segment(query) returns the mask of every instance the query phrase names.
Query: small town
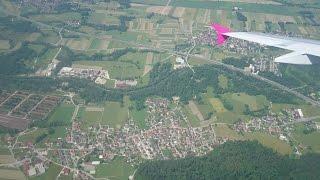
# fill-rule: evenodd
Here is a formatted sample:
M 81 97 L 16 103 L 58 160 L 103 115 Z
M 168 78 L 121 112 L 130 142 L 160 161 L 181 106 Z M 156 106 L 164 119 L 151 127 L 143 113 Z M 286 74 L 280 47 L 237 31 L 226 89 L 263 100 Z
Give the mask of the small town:
M 215 132 L 216 123 L 212 123 L 194 128 L 189 123 L 186 116 L 176 101 L 172 102 L 166 99 L 158 98 L 148 98 L 145 103 L 147 107 L 146 129 L 139 128 L 132 119 L 129 119 L 122 128 L 111 128 L 100 124 L 83 129 L 80 121 L 75 120 L 70 128 L 67 128 L 68 134 L 65 138 L 58 138 L 49 142 L 45 142 L 41 148 L 31 142 L 19 143 L 19 136 L 36 130 L 38 128 L 33 128 L 19 134 L 16 138 L 8 137 L 7 139 L 10 149 L 18 155 L 17 164 L 22 165 L 24 173 L 28 176 L 38 176 L 45 172 L 51 163 L 57 164 L 64 167 L 59 174 L 68 175 L 71 171 L 78 177 L 89 178 L 95 174 L 95 167 L 101 163 L 109 162 L 118 157 L 124 157 L 131 166 L 138 165 L 148 159 L 170 159 L 183 158 L 189 156 L 202 156 L 209 152 L 217 146 L 232 139 L 219 137 Z M 253 118 L 247 122 L 240 120 L 233 124 L 226 124 L 240 134 L 250 132 L 265 132 L 278 138 L 283 141 L 288 142 L 292 140 L 290 133 L 292 129 L 290 125 L 301 122 L 309 123 L 309 128 L 319 132 L 320 124 L 311 121 L 317 117 L 309 118 L 305 118 L 301 109 L 287 109 L 284 114 L 272 114 L 259 118 Z M 305 147 L 297 145 L 295 149 L 295 154 L 300 155 L 300 150 Z

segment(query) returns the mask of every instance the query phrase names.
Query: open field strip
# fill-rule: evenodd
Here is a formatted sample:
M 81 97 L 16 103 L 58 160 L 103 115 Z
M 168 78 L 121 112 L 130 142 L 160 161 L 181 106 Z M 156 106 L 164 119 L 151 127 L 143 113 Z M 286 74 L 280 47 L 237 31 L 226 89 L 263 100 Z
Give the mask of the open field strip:
M 22 180 L 26 179 L 26 178 L 22 172 L 18 170 L 10 169 L 0 169 L 1 179 L 9 179 Z
M 194 115 L 198 117 L 199 120 L 204 121 L 204 118 L 202 114 L 195 103 L 193 101 L 189 101 L 189 104 L 188 105 Z
M 147 74 L 147 73 L 151 71 L 152 67 L 153 58 L 153 54 L 154 53 L 151 52 L 147 53 L 146 62 L 145 64 L 143 76 Z
M 247 3 L 262 4 L 269 4 L 276 5 L 280 5 L 282 4 L 271 0 L 209 0 L 212 1 L 226 2 L 243 3 Z

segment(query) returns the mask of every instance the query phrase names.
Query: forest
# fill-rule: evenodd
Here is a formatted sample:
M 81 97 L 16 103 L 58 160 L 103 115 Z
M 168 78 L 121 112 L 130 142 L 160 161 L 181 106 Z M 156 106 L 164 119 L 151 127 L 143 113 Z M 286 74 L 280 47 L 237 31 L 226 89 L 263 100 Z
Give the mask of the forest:
M 267 148 L 263 146 L 256 141 L 229 141 L 224 144 L 219 146 L 205 156 L 201 157 L 188 157 L 184 159 L 170 160 L 148 161 L 141 165 L 139 167 L 135 175 L 135 179 L 144 180 L 150 179 L 154 180 L 173 179 L 185 180 L 224 179 L 277 179 L 282 180 L 289 179 L 293 180 L 298 179 L 318 179 L 320 176 L 320 155 L 316 154 L 309 154 L 301 156 L 299 159 L 292 158 L 275 153 L 272 149 Z

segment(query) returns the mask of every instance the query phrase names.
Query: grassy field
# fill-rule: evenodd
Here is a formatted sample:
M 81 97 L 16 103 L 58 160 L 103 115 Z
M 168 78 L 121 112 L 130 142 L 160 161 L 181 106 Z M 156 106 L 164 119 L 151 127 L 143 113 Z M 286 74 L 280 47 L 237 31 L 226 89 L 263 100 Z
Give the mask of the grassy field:
M 94 39 L 93 39 L 89 48 L 89 50 L 107 50 L 109 45 L 109 41 L 104 39 L 102 40 L 96 38 Z
M 45 173 L 39 176 L 31 177 L 30 180 L 51 180 L 56 178 L 59 173 L 62 169 L 63 168 L 59 166 L 54 164 L 51 164 L 49 168 L 50 169 L 47 169 Z
M 200 120 L 196 117 L 198 116 L 194 115 L 189 107 L 190 106 L 184 105 L 182 107 L 183 112 L 186 114 L 187 118 L 187 119 L 189 123 L 192 127 L 199 127 L 200 125 Z
M 146 109 L 144 109 L 139 111 L 135 109 L 134 109 L 130 111 L 130 113 L 135 123 L 140 129 L 148 129 L 148 127 L 146 123 L 145 119 L 147 115 Z
M 223 89 L 227 89 L 228 87 L 228 78 L 223 75 L 219 75 L 218 78 L 219 83 L 219 87 Z
M 43 54 L 45 55 L 43 55 L 37 59 L 36 65 L 35 63 L 36 68 L 43 68 L 47 67 L 50 62 L 51 64 L 51 60 L 52 61 L 54 57 L 57 53 L 59 49 L 60 48 L 52 48 L 50 49 Z
M 291 108 L 301 108 L 305 117 L 320 116 L 320 112 L 318 108 L 319 107 L 317 107 L 310 105 L 301 105 L 285 104 L 272 104 L 272 111 L 278 113 L 282 111 L 280 110 Z
M 85 111 L 83 116 L 82 119 L 84 120 L 82 124 L 82 127 L 87 128 L 90 126 L 95 125 L 97 125 L 102 122 L 102 118 L 103 112 L 95 111 Z
M 320 153 L 320 140 L 319 142 L 320 136 L 320 132 L 318 131 L 313 132 L 308 134 L 303 133 L 304 128 L 305 130 L 305 125 L 303 124 L 296 124 L 294 128 L 294 132 L 293 135 L 296 141 L 297 141 L 305 146 L 310 147 L 312 152 L 319 153 Z
M 102 123 L 114 128 L 120 128 L 125 122 L 128 118 L 128 107 L 125 105 L 122 107 L 120 103 L 116 102 L 106 102 L 104 106 L 104 110 L 103 114 Z
M 292 153 L 292 149 L 291 149 L 290 145 L 283 141 L 282 141 L 276 137 L 263 133 L 257 132 L 253 132 L 255 133 L 247 133 L 245 134 L 245 138 L 251 140 L 256 140 L 260 142 L 262 144 L 267 147 L 269 147 L 273 149 L 281 154 L 288 154 Z
M 215 112 L 220 113 L 226 112 L 227 111 L 224 106 L 220 99 L 216 98 L 210 98 L 209 101 L 210 102 L 212 106 L 215 111 Z
M 64 103 L 57 107 L 56 109 L 50 117 L 47 123 L 57 122 L 61 122 L 70 123 L 72 118 L 73 113 L 75 109 L 75 107 L 73 105 Z
M 218 124 L 218 125 L 214 127 L 217 137 L 227 138 L 233 140 L 256 140 L 258 141 L 265 146 L 273 149 L 278 152 L 282 154 L 288 154 L 292 153 L 292 149 L 291 149 L 290 145 L 285 142 L 280 140 L 276 137 L 263 133 L 258 132 L 250 133 L 246 133 L 242 135 L 231 129 L 226 125 L 224 124 Z
M 249 3 L 229 2 L 225 2 L 219 1 L 221 2 L 204 1 L 198 2 L 200 1 L 192 0 L 175 0 L 170 4 L 173 6 L 183 7 L 198 8 L 211 9 L 232 10 L 233 6 L 241 7 L 244 11 L 260 13 L 271 13 L 285 15 L 293 15 L 297 14 L 300 9 L 296 7 L 292 7 L 285 10 L 287 11 L 283 11 L 283 6 L 276 5 L 270 4 L 261 4 Z
M 19 170 L 17 169 L 13 169 L 9 168 L 11 169 L 0 168 L 1 179 L 0 177 L 0 179 L 7 180 L 11 179 L 14 180 L 12 179 L 18 180 L 22 180 L 26 179 L 25 175 Z
M 0 164 L 6 164 L 10 163 L 15 162 L 15 159 L 11 156 L 13 155 L 2 155 L 1 153 L 0 158 Z
M 0 40 L 0 50 L 8 50 L 10 47 L 9 41 L 7 40 Z
M 105 13 L 97 12 L 95 12 L 91 14 L 89 18 L 89 22 L 91 23 L 98 24 L 108 24 L 106 25 L 114 24 L 118 25 L 119 23 L 119 19 L 117 17 L 108 15 Z
M 106 101 L 103 106 L 99 106 L 98 105 L 97 110 L 85 110 L 81 118 L 79 118 L 83 120 L 82 124 L 82 128 L 88 128 L 88 127 L 101 124 L 102 125 L 107 125 L 113 128 L 119 128 L 124 124 L 127 119 L 128 121 L 128 104 L 124 103 L 122 106 L 119 102 L 116 102 Z M 132 115 L 137 118 L 141 118 L 143 115 L 138 112 L 137 113 L 137 114 Z
M 111 163 L 105 164 L 101 164 L 96 167 L 96 173 L 95 177 L 100 178 L 104 177 L 108 177 L 108 179 L 121 180 L 127 180 L 129 176 L 133 174 L 135 168 L 126 163 L 124 159 L 120 157 L 116 157 Z
M 90 46 L 92 41 L 92 39 L 88 38 L 70 38 L 66 40 L 66 45 L 71 49 L 76 50 L 83 51 L 87 50 Z
M 22 142 L 30 142 L 35 143 L 36 138 L 41 135 L 48 132 L 47 131 L 47 130 L 43 128 L 39 128 L 36 130 L 26 134 L 19 137 L 19 141 Z
M 126 62 L 110 61 L 77 61 L 75 64 L 91 66 L 99 66 L 106 70 L 108 70 L 110 77 L 111 78 L 119 79 L 123 79 L 141 76 L 143 72 L 143 69 L 139 69 L 134 65 Z
M 244 93 L 235 93 L 233 94 L 225 94 L 224 97 L 226 100 L 231 102 L 234 106 L 234 111 L 240 113 L 244 111 L 244 107 L 246 103 L 249 107 L 251 111 L 255 111 L 259 110 L 263 108 L 269 104 L 265 96 L 260 95 L 256 96 L 250 96 Z
M 68 13 L 47 14 L 35 15 L 31 15 L 30 18 L 37 21 L 44 22 L 63 22 L 75 20 L 81 20 L 81 14 L 76 12 L 66 12 Z

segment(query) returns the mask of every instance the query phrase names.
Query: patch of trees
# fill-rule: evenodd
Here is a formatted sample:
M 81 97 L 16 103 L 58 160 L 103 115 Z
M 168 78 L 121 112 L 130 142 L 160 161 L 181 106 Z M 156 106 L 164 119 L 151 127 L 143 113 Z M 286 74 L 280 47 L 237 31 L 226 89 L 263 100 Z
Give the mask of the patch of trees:
M 175 45 L 175 46 L 174 50 L 177 51 L 181 51 L 186 49 L 192 46 L 188 43 L 183 43 L 185 44 L 179 44 Z
M 113 31 L 126 32 L 128 28 L 126 25 L 126 22 L 129 21 L 133 20 L 136 17 L 132 16 L 125 16 L 121 15 L 120 17 L 119 15 L 119 24 L 100 24 L 88 23 L 86 20 L 82 22 L 85 23 L 87 25 L 92 27 L 98 30 L 107 31 Z
M 320 176 L 320 154 L 312 154 L 304 155 L 299 159 L 292 159 L 287 156 L 283 156 L 276 153 L 272 150 L 263 146 L 255 141 L 237 141 L 235 142 L 228 142 L 215 148 L 211 153 L 202 157 L 188 157 L 184 159 L 172 160 L 148 161 L 139 166 L 139 167 L 135 174 L 135 179 L 145 180 L 150 179 L 157 180 L 168 179 L 179 179 L 183 180 L 194 179 L 257 179 L 318 179 Z
M 231 58 L 227 58 L 223 59 L 223 63 L 227 64 L 232 65 L 235 67 L 243 69 L 243 68 L 247 67 L 251 64 L 253 64 L 253 61 L 251 59 L 247 58 L 237 58 L 229 57 Z
M 67 62 L 63 65 L 68 66 L 69 66 L 72 64 L 72 60 L 75 61 L 87 60 L 98 61 L 116 61 L 121 57 L 129 53 L 134 53 L 138 52 L 142 53 L 147 52 L 159 53 L 160 52 L 153 50 L 149 49 L 145 49 L 139 50 L 141 49 L 130 48 L 118 49 L 110 53 L 106 54 L 100 53 L 96 53 L 92 55 L 91 56 L 86 54 L 80 53 L 76 53 L 66 47 L 64 47 L 58 57 L 58 59 L 64 62 Z
M 119 31 L 122 32 L 126 32 L 128 28 L 127 29 L 126 22 L 126 21 L 130 21 L 136 18 L 133 16 L 123 16 L 123 15 L 119 17 L 120 22 L 119 25 Z
M 36 144 L 44 140 L 48 135 L 47 133 L 44 133 L 36 137 L 35 142 Z
M 5 29 L 9 29 L 15 32 L 20 33 L 30 33 L 37 32 L 39 31 L 38 27 L 31 23 L 31 22 L 19 20 L 17 18 L 9 16 L 5 16 L 7 17 L 0 17 L 0 26 L 4 27 Z
M 59 3 L 57 3 L 57 4 L 54 8 L 54 10 L 58 13 L 63 13 L 77 10 L 80 6 L 78 3 L 68 2 L 69 1 L 63 2 L 63 1 Z
M 220 98 L 220 99 L 223 104 L 223 105 L 227 110 L 232 111 L 234 108 L 233 103 L 224 98 Z
M 272 32 L 272 22 L 268 21 L 265 21 L 265 31 L 268 33 Z
M 0 74 L 5 75 L 9 75 L 27 73 L 32 72 L 32 69 L 26 65 L 28 61 L 32 60 L 37 57 L 37 52 L 32 49 L 29 48 L 26 44 L 27 43 L 23 43 L 21 47 L 17 50 L 8 53 L 4 53 L 0 54 L 0 65 L 1 63 L 0 70 Z
M 247 21 L 247 17 L 240 12 L 237 11 L 236 14 L 238 22 L 239 21 L 246 22 Z
M 0 135 L 3 134 L 8 134 L 12 136 L 13 136 L 19 132 L 19 130 L 17 129 L 13 129 L 5 127 L 4 127 L 0 125 Z
M 280 83 L 291 88 L 300 87 L 306 85 L 312 89 L 319 90 L 320 90 L 320 78 L 319 80 L 320 74 L 320 66 L 314 65 L 316 66 L 295 66 L 286 64 L 282 64 L 278 67 L 282 75 L 281 77 L 275 75 L 271 73 L 267 73 L 263 72 L 259 74 L 267 78 Z
M 132 0 L 119 0 L 118 3 L 119 3 L 121 8 L 126 9 L 131 7 L 131 3 L 130 5 L 131 1 Z

